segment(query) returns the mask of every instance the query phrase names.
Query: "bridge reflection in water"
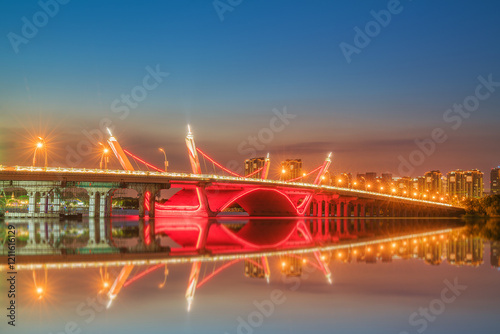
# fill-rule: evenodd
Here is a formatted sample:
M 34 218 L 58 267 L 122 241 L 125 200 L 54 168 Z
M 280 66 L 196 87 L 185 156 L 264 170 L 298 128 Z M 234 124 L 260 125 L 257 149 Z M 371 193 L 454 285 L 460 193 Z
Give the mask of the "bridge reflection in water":
M 90 219 L 82 223 L 76 223 L 45 220 L 8 220 L 9 224 L 15 225 L 18 231 L 17 250 L 17 270 L 33 271 L 33 289 L 41 300 L 52 275 L 57 276 L 60 269 L 87 268 L 101 279 L 100 293 L 108 299 L 108 307 L 130 285 L 154 271 L 163 271 L 164 279 L 159 288 L 165 285 L 169 271 L 175 269 L 175 264 L 188 263 L 192 266 L 187 282 L 186 297 L 189 309 L 194 299 L 195 291 L 229 267 L 243 261 L 242 275 L 269 282 L 270 275 L 280 275 L 300 277 L 304 268 L 314 268 L 324 275 L 326 284 L 333 284 L 333 277 L 330 270 L 332 261 L 374 263 L 413 258 L 420 259 L 433 266 L 447 260 L 450 264 L 478 266 L 483 262 L 483 242 L 481 238 L 465 234 L 459 220 L 431 219 L 255 219 L 245 218 L 206 219 L 180 218 L 148 219 L 138 221 L 134 218 L 115 218 L 111 219 Z M 7 248 L 3 246 L 2 263 L 6 263 Z M 120 270 L 112 276 L 108 271 L 112 266 Z

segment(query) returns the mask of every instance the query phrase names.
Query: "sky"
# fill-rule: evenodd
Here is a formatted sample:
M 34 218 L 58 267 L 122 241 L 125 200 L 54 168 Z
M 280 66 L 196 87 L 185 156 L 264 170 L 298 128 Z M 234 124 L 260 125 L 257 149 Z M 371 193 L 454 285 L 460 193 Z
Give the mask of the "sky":
M 0 165 L 32 165 L 35 138 L 44 137 L 49 149 L 49 164 L 53 166 L 98 168 L 100 158 L 98 141 L 105 141 L 105 127 L 110 126 L 122 146 L 158 166 L 163 167 L 163 156 L 158 147 L 165 148 L 172 171 L 188 171 L 189 167 L 184 138 L 190 123 L 199 147 L 225 166 L 234 166 L 239 173 L 244 159 L 270 153 L 275 169 L 282 159 L 302 157 L 306 171 L 319 165 L 331 150 L 334 154 L 331 172 L 389 172 L 397 176 L 418 176 L 430 170 L 479 169 L 485 172 L 485 187 L 489 189 L 489 171 L 500 164 L 500 61 L 500 4 L 496 1 L 346 1 L 183 1 L 44 1 L 2 1 L 0 8 Z M 460 114 L 453 106 L 465 105 Z

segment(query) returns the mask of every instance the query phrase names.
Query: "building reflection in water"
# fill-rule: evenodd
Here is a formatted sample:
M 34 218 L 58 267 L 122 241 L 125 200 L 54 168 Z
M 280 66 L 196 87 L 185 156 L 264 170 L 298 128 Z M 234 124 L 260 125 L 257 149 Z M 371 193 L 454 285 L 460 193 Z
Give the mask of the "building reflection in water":
M 454 221 L 439 220 L 291 219 L 169 219 L 162 219 L 137 221 L 133 219 L 90 220 L 82 223 L 31 220 L 27 223 L 23 221 L 9 221 L 18 229 L 17 260 L 17 270 L 33 270 L 33 283 L 37 296 L 42 299 L 48 283 L 47 275 L 57 275 L 57 269 L 87 268 L 100 278 L 100 293 L 108 299 L 108 306 L 130 285 L 155 271 L 163 271 L 164 279 L 159 288 L 165 286 L 169 272 L 175 269 L 175 264 L 186 263 L 192 264 L 190 274 L 187 279 L 186 298 L 189 310 L 193 302 L 196 290 L 228 268 L 243 261 L 243 276 L 269 282 L 271 275 L 279 274 L 288 277 L 301 277 L 305 268 L 310 267 L 322 272 L 327 283 L 332 283 L 331 264 L 336 261 L 347 263 L 387 263 L 400 259 L 419 259 L 430 265 L 439 265 L 445 261 L 454 266 L 478 266 L 483 264 L 483 254 L 484 242 L 480 237 L 469 234 Z M 491 242 L 491 265 L 498 268 L 499 264 L 500 242 Z M 109 267 L 117 267 L 120 271 L 111 276 Z M 278 268 L 269 264 L 279 263 Z M 6 255 L 5 245 L 2 256 Z

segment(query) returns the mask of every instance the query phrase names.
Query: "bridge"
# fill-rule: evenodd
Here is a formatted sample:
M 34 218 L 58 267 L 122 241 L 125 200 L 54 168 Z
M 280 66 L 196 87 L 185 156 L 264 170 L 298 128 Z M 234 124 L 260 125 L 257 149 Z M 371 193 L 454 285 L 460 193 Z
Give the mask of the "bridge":
M 0 192 L 8 189 L 21 188 L 27 191 L 29 198 L 28 210 L 24 213 L 15 213 L 7 212 L 6 216 L 41 217 L 58 217 L 60 212 L 61 190 L 69 188 L 82 188 L 87 190 L 89 197 L 89 217 L 107 217 L 111 215 L 111 199 L 116 189 L 134 189 L 139 195 L 139 217 L 213 217 L 221 215 L 230 207 L 237 204 L 251 217 L 431 217 L 458 216 L 464 213 L 463 208 L 444 203 L 349 188 L 345 188 L 322 184 L 322 180 L 331 163 L 331 152 L 322 164 L 300 178 L 289 180 L 271 180 L 267 178 L 270 164 L 269 154 L 263 167 L 249 175 L 243 176 L 227 169 L 196 147 L 193 134 L 189 128 L 186 143 L 192 171 L 188 173 L 167 172 L 150 164 L 121 147 L 116 138 L 109 132 L 108 143 L 123 169 L 119 170 L 53 167 L 42 167 L 0 166 Z M 222 170 L 230 175 L 202 174 L 199 155 Z M 165 189 L 177 189 L 176 193 L 162 204 L 157 199 L 160 191 Z M 136 171 L 128 157 L 148 166 L 152 171 Z M 305 177 L 317 172 L 314 183 L 301 182 Z

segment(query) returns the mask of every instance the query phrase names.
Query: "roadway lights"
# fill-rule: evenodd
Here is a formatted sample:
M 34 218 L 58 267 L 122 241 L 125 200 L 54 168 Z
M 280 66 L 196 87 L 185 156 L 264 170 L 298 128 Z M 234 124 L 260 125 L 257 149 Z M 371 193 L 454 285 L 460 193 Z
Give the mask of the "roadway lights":
M 164 171 L 167 172 L 168 164 L 168 162 L 166 154 L 163 148 L 161 148 L 160 146 L 159 151 L 163 153 L 164 157 Z

